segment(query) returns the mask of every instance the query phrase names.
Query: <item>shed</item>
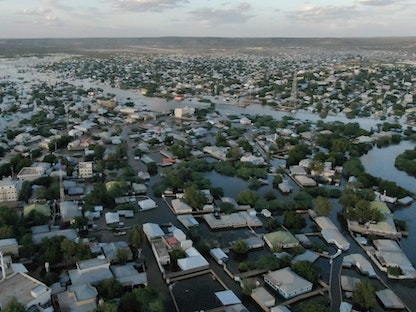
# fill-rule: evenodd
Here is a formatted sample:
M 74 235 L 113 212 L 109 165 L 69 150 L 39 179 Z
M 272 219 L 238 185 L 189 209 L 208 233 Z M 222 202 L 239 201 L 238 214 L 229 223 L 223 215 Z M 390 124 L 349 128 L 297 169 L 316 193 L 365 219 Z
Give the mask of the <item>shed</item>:
M 152 209 L 157 207 L 157 205 L 155 201 L 150 198 L 149 198 L 142 200 L 138 201 L 139 209 L 142 210 L 147 210 Z
M 236 296 L 232 290 L 223 290 L 225 291 L 221 291 L 215 292 L 215 295 L 224 307 L 225 306 L 232 305 L 241 303 L 240 299 Z
M 276 299 L 263 287 L 257 287 L 259 288 L 254 288 L 252 291 L 251 296 L 258 304 L 264 308 L 269 308 L 274 306 L 276 302 Z
M 106 213 L 105 214 L 105 219 L 107 224 L 111 224 L 118 223 L 120 222 L 119 215 L 117 212 L 108 212 Z
M 217 263 L 221 265 L 229 259 L 229 258 L 225 252 L 220 248 L 214 248 L 210 250 L 210 255 L 215 259 Z
M 402 310 L 406 308 L 404 304 L 398 296 L 390 289 L 386 289 L 378 291 L 376 293 L 377 298 L 381 301 L 381 302 L 386 309 L 395 309 Z
M 150 240 L 154 238 L 161 237 L 163 237 L 165 234 L 159 225 L 154 223 L 145 223 L 142 228 L 148 239 Z

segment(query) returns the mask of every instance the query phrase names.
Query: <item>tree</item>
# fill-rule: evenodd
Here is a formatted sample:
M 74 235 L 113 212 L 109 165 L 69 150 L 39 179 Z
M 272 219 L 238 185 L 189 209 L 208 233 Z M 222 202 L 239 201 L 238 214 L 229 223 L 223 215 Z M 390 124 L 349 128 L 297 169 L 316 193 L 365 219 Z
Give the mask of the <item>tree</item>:
M 228 157 L 226 158 L 233 160 L 237 160 L 241 158 L 241 154 L 240 147 L 238 146 L 234 146 L 232 147 L 231 147 L 226 156 Z
M 63 258 L 63 255 L 61 251 L 61 245 L 62 241 L 66 238 L 63 236 L 57 236 L 49 238 L 45 238 L 42 240 L 40 248 L 42 260 L 45 262 L 49 262 L 51 265 L 59 263 Z
M 239 254 L 245 254 L 248 252 L 249 248 L 249 247 L 246 241 L 242 239 L 239 240 L 235 241 L 234 241 L 232 245 L 232 249 L 235 250 L 233 251 Z
M 243 204 L 254 206 L 256 202 L 259 198 L 259 196 L 257 193 L 250 190 L 244 190 L 238 194 L 237 199 L 238 203 Z
M 292 269 L 295 273 L 313 283 L 317 283 L 319 278 L 320 273 L 317 267 L 312 263 L 308 261 L 298 261 L 292 265 Z
M 376 305 L 375 289 L 373 285 L 368 281 L 364 280 L 356 285 L 353 291 L 353 302 L 356 307 L 365 311 L 369 310 Z
M 151 162 L 147 164 L 147 170 L 150 175 L 153 176 L 157 174 L 158 170 L 157 164 L 155 162 Z
M 30 198 L 30 197 L 32 194 L 32 190 L 31 183 L 28 181 L 24 181 L 20 190 L 19 196 L 19 200 L 27 203 Z
M 14 297 L 12 297 L 8 302 L 7 304 L 2 311 L 7 312 L 25 312 L 26 310 L 23 304 L 22 304 Z
M 127 251 L 123 248 L 118 248 L 117 251 L 116 258 L 118 263 L 121 264 L 125 264 L 128 260 L 128 255 Z
M 283 221 L 284 226 L 290 230 L 299 230 L 305 227 L 306 225 L 306 221 L 302 215 L 297 213 L 294 211 L 286 211 L 284 214 L 284 223 Z
M 316 210 L 319 216 L 328 216 L 331 210 L 331 206 L 327 198 L 319 196 L 318 196 L 315 201 L 316 206 Z
M 63 253 L 66 259 L 71 260 L 75 254 L 76 250 L 76 243 L 72 240 L 65 238 L 61 243 L 61 250 Z
M 201 210 L 203 207 L 206 200 L 205 194 L 198 189 L 195 185 L 193 185 L 185 189 L 184 196 L 186 202 L 192 207 L 196 209 Z
M 145 240 L 146 239 L 145 234 L 143 230 L 142 225 L 139 225 L 135 224 L 129 233 L 128 239 L 130 244 L 135 250 L 139 251 L 139 256 L 141 251 L 141 246 L 142 244 Z

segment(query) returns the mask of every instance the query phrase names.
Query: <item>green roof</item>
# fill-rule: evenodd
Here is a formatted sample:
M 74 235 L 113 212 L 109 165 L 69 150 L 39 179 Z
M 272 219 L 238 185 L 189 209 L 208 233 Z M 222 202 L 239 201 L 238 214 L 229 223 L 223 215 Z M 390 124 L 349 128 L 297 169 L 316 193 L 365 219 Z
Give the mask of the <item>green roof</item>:
M 24 217 L 28 216 L 32 210 L 37 211 L 41 213 L 46 216 L 49 216 L 50 214 L 50 208 L 43 204 L 33 204 L 25 207 L 24 208 L 24 214 L 23 212 Z
M 265 237 L 271 244 L 276 245 L 296 244 L 298 243 L 298 241 L 295 236 L 291 233 L 286 231 L 278 231 L 270 233 L 264 235 Z

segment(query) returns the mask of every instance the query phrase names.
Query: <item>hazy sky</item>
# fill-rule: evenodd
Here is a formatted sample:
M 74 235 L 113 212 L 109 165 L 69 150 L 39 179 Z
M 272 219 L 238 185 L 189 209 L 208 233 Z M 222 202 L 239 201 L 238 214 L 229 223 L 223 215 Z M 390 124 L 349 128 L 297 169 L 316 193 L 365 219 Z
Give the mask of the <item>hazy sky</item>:
M 0 0 L 0 38 L 86 37 L 148 37 L 171 36 L 211 36 L 234 37 L 357 37 L 380 36 L 416 36 L 416 0 L 251 0 L 247 1 L 231 0 Z

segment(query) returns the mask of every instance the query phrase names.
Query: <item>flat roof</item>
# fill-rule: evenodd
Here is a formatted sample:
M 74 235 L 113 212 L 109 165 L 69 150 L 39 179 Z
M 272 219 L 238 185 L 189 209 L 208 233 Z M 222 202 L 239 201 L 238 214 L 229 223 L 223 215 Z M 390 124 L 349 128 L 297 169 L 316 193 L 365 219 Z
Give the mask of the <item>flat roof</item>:
M 32 296 L 32 290 L 40 286 L 44 287 L 44 291 L 50 290 L 50 288 L 35 279 L 24 273 L 18 272 L 8 277 L 4 280 L 0 282 L 0 305 L 5 307 L 8 302 L 14 297 L 22 304 L 26 306 L 28 304 L 37 298 Z
M 398 296 L 390 289 L 383 289 L 385 290 L 376 291 L 376 295 L 382 303 L 385 308 L 388 309 L 405 309 L 405 305 L 404 304 Z
M 229 305 L 240 304 L 241 302 L 241 300 L 236 296 L 232 290 L 225 290 L 223 291 L 215 292 L 215 295 L 220 301 L 223 305 Z
M 279 288 L 283 290 L 285 293 L 289 294 L 297 291 L 300 289 L 304 289 L 312 286 L 313 284 L 295 273 L 288 267 L 282 269 L 270 272 L 265 275 L 265 276 L 276 285 L 279 285 Z
M 287 231 L 276 231 L 274 232 L 265 234 L 264 237 L 266 239 L 272 244 L 294 244 L 299 243 L 299 242 L 293 234 Z

